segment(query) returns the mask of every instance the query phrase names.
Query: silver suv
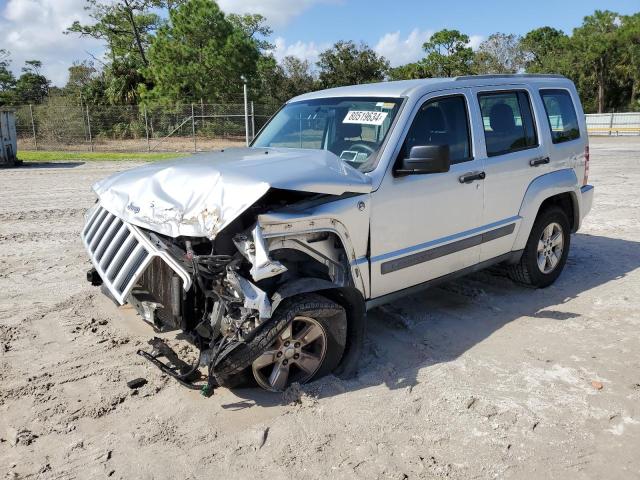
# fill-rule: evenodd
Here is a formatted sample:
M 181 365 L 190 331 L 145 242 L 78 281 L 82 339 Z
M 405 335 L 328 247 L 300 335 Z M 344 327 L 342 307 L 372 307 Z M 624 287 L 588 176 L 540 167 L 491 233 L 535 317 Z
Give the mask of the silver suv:
M 250 146 L 198 154 L 188 158 L 150 164 L 114 175 L 93 185 L 99 201 L 87 214 L 82 239 L 94 266 L 87 277 L 120 304 L 130 303 L 158 330 L 182 329 L 200 350 L 200 360 L 190 367 L 159 362 L 160 348 L 149 358 L 185 384 L 199 366 L 208 366 L 208 387 L 233 386 L 249 380 L 268 390 L 282 390 L 293 382 L 305 382 L 333 371 L 343 376 L 354 375 L 363 340 L 366 311 L 401 296 L 497 263 L 503 263 L 515 281 L 536 287 L 548 287 L 560 275 L 568 256 L 571 233 L 577 231 L 592 205 L 593 187 L 587 184 L 589 149 L 584 115 L 574 84 L 563 76 L 517 75 L 513 76 L 478 76 L 379 83 L 324 90 L 296 97 L 279 109 Z

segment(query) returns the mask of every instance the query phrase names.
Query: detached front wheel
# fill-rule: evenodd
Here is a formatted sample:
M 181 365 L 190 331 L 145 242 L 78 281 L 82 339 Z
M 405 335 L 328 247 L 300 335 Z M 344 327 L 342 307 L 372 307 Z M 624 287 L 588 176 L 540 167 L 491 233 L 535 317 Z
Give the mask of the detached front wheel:
M 295 382 L 302 384 L 331 373 L 339 364 L 345 349 L 347 337 L 347 317 L 345 309 L 340 305 L 318 294 L 302 294 L 284 300 L 278 307 L 269 321 L 259 327 L 260 331 L 247 343 L 229 353 L 216 368 L 216 377 L 220 385 L 234 387 L 233 377 L 239 373 L 244 366 L 250 366 L 255 380 L 260 387 L 272 391 L 282 391 Z

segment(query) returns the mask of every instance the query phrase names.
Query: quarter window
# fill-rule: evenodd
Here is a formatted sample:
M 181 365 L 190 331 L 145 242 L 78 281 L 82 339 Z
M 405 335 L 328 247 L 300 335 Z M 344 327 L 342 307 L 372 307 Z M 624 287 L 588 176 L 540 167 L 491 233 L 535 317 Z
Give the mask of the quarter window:
M 428 101 L 420 109 L 415 117 L 407 135 L 404 146 L 404 155 L 407 157 L 412 147 L 416 146 L 439 145 L 448 145 L 450 150 L 450 159 L 452 164 L 471 160 L 471 152 L 468 117 L 465 98 L 457 95 Z
M 540 92 L 548 119 L 553 143 L 559 143 L 576 139 L 580 137 L 579 127 L 575 110 L 572 99 L 568 91 L 564 90 L 541 90 Z
M 495 156 L 538 146 L 537 134 L 535 130 L 533 117 L 528 94 L 523 91 L 484 93 L 478 95 L 484 129 L 487 153 L 488 156 Z

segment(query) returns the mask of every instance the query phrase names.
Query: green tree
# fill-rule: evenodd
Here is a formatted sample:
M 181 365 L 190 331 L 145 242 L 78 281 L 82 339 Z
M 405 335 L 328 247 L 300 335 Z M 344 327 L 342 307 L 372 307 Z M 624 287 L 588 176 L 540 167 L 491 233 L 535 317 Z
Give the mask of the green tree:
M 598 113 L 604 112 L 607 104 L 607 96 L 615 80 L 614 75 L 616 62 L 620 61 L 620 53 L 621 39 L 619 30 L 621 22 L 620 16 L 614 12 L 597 10 L 593 15 L 585 17 L 582 25 L 573 31 L 572 41 L 578 57 L 580 72 L 585 78 L 590 79 L 594 82 L 597 90 L 596 97 Z
M 269 55 L 265 55 L 260 59 L 258 70 L 258 77 L 260 80 L 260 86 L 256 91 L 251 93 L 253 98 L 258 98 L 260 102 L 266 103 L 270 103 L 274 102 L 280 104 L 294 97 L 320 88 L 316 75 L 311 69 L 309 61 L 300 59 L 294 56 L 287 56 L 278 64 L 273 56 Z
M 527 72 L 532 73 L 563 73 L 567 68 L 569 43 L 570 39 L 563 31 L 546 26 L 529 31 L 522 39 L 520 44 L 524 57 L 524 65 Z
M 10 54 L 6 49 L 0 49 L 0 106 L 7 105 L 14 103 L 15 95 L 14 88 L 15 90 L 16 81 L 15 77 L 9 68 L 11 63 Z
M 40 71 L 42 64 L 39 60 L 27 60 L 21 74 L 15 84 L 15 95 L 14 102 L 22 104 L 33 103 L 41 103 L 48 95 L 50 86 L 50 82 Z
M 431 38 L 422 46 L 426 54 L 425 58 L 419 62 L 424 73 L 431 77 L 450 77 L 469 74 L 473 73 L 473 62 L 474 54 L 472 48 L 468 46 L 470 40 L 468 36 L 456 30 L 443 29 L 433 34 Z
M 89 61 L 75 62 L 69 68 L 69 78 L 62 92 L 64 97 L 80 104 L 103 104 L 108 102 L 105 96 L 106 85 L 104 75 L 96 69 L 93 63 Z
M 115 105 L 121 105 L 138 104 L 141 99 L 141 92 L 147 90 L 152 85 L 146 75 L 144 70 L 140 68 L 140 64 L 134 58 L 126 57 L 114 61 L 107 66 L 104 71 L 105 81 L 105 95 L 109 103 Z
M 284 75 L 280 66 L 272 54 L 260 55 L 257 63 L 255 81 L 251 82 L 249 93 L 251 98 L 261 103 L 268 103 L 273 102 L 280 103 L 280 86 Z
M 133 103 L 139 101 L 138 90 L 141 84 L 150 87 L 142 71 L 148 66 L 147 52 L 151 41 L 158 28 L 166 22 L 159 13 L 166 9 L 170 11 L 182 4 L 185 0 L 86 0 L 85 10 L 89 12 L 92 22 L 85 24 L 75 21 L 64 33 L 71 34 L 78 34 L 82 37 L 90 37 L 105 42 L 109 64 L 105 66 L 105 76 L 107 96 L 112 103 Z
M 86 0 L 85 10 L 89 11 L 94 23 L 86 26 L 75 20 L 65 33 L 76 33 L 83 36 L 105 41 L 112 61 L 125 56 L 135 55 L 143 65 L 148 66 L 147 51 L 152 35 L 162 23 L 161 17 L 151 9 L 163 7 L 166 3 L 158 0 L 117 0 L 113 1 L 101 0 Z
M 230 14 L 227 18 L 235 27 L 243 32 L 247 38 L 253 41 L 260 50 L 265 51 L 273 49 L 273 45 L 268 40 L 272 33 L 272 29 L 266 24 L 266 18 L 259 14 L 248 14 L 242 15 L 234 14 Z
M 627 78 L 631 85 L 628 100 L 628 108 L 636 110 L 640 108 L 640 12 L 636 14 L 622 17 L 622 23 L 620 28 L 621 52 L 623 59 L 619 68 L 621 75 Z
M 423 62 L 414 62 L 389 69 L 388 76 L 390 80 L 400 80 L 415 79 L 428 78 L 432 75 L 426 68 Z
M 324 88 L 383 81 L 389 68 L 389 63 L 384 57 L 380 56 L 364 43 L 358 46 L 352 41 L 339 41 L 330 48 L 322 52 L 317 63 L 319 70 L 319 80 Z
M 316 80 L 311 71 L 311 66 L 309 61 L 300 59 L 294 56 L 287 56 L 281 60 L 281 66 L 284 76 L 282 87 L 282 91 L 284 96 L 283 100 L 285 100 L 301 94 L 309 92 L 316 89 Z
M 512 74 L 517 73 L 524 68 L 524 54 L 522 50 L 519 36 L 512 34 L 494 33 L 481 43 L 474 57 L 474 72 L 480 74 Z
M 170 12 L 170 23 L 162 26 L 153 40 L 149 52 L 150 66 L 147 71 L 149 78 L 154 86 L 152 90 L 142 92 L 147 101 L 162 102 L 199 101 L 222 101 L 241 92 L 242 84 L 240 78 L 242 74 L 250 80 L 254 79 L 260 54 L 255 42 L 248 38 L 245 31 L 238 28 L 228 20 L 215 2 L 211 0 L 188 0 Z

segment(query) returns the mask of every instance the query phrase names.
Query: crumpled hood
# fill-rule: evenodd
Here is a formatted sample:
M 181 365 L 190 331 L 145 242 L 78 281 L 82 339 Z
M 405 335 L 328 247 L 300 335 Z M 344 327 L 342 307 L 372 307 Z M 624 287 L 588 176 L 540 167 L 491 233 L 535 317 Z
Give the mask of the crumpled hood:
M 149 164 L 113 175 L 94 184 L 93 189 L 98 196 L 102 206 L 111 213 L 132 224 L 170 236 L 204 236 L 212 238 L 266 193 L 270 187 L 290 190 L 339 195 L 346 192 L 367 193 L 372 189 L 370 178 L 345 163 L 331 152 L 319 150 L 272 148 L 234 148 L 222 151 L 202 153 L 184 158 Z

